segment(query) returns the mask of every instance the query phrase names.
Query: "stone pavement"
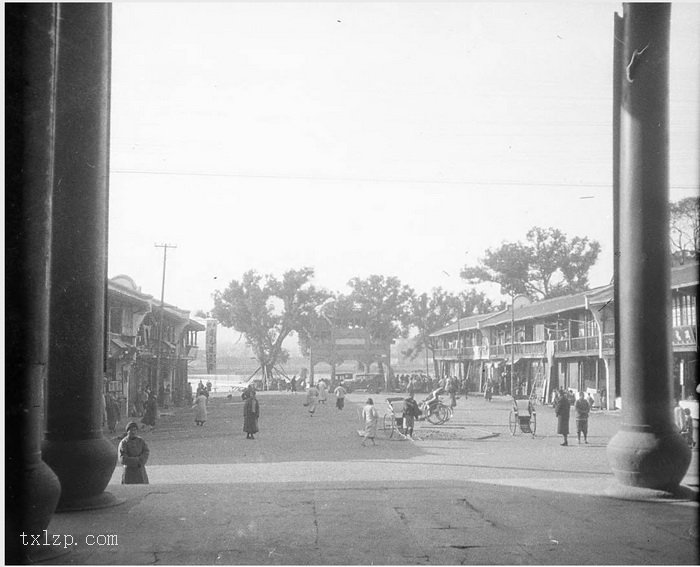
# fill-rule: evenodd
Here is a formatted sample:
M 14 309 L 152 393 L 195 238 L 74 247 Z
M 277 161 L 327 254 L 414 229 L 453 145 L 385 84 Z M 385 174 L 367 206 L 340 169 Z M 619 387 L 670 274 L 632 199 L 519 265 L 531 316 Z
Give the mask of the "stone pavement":
M 361 447 L 356 415 L 367 395 L 353 392 L 343 412 L 335 409 L 332 398 L 311 417 L 302 405 L 303 395 L 261 393 L 261 433 L 251 442 L 242 432 L 242 405 L 239 399 L 212 398 L 207 425 L 195 428 L 190 410 L 177 409 L 162 415 L 155 430 L 143 434 L 152 452 L 148 467 L 151 485 L 121 485 L 118 468 L 108 489 L 122 504 L 106 509 L 54 515 L 47 534 L 60 536 L 61 546 L 46 546 L 39 551 L 56 554 L 46 564 L 330 564 L 698 564 L 697 523 L 697 451 L 694 455 L 693 473 L 684 479 L 684 498 L 649 501 L 623 500 L 606 496 L 614 482 L 605 458 L 605 446 L 620 424 L 619 412 L 597 412 L 591 417 L 589 444 L 560 447 L 553 412 L 548 406 L 537 408 L 537 436 L 508 432 L 509 400 L 496 398 L 490 404 L 479 397 L 461 398 L 453 419 L 442 427 L 417 426 L 418 441 L 388 439 L 380 432 L 376 447 Z M 381 415 L 385 410 L 384 395 L 373 396 Z

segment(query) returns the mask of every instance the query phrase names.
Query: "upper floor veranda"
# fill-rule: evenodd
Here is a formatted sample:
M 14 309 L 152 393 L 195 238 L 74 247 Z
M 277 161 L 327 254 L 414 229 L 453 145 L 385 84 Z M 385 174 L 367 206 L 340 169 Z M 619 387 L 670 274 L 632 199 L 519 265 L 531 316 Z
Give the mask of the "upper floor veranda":
M 596 357 L 615 356 L 614 288 L 612 284 L 584 292 L 523 305 L 490 314 L 484 314 L 464 318 L 430 335 L 435 359 L 446 361 L 536 359 L 578 357 Z M 672 268 L 671 302 L 672 344 L 675 352 L 693 351 L 697 349 L 697 336 L 696 300 L 698 281 L 698 264 L 691 264 Z

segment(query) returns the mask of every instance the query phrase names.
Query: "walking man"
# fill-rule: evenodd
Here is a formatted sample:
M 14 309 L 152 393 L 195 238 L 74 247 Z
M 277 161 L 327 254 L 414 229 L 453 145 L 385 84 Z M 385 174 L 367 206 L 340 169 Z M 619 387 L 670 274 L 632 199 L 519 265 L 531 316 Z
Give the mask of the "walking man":
M 578 444 L 581 444 L 581 434 L 583 434 L 585 444 L 587 444 L 588 420 L 591 407 L 589 403 L 585 398 L 584 392 L 580 390 L 578 399 L 574 404 L 576 424 L 577 430 Z
M 342 410 L 344 407 L 344 399 L 347 392 L 343 386 L 342 381 L 333 392 L 336 396 L 336 406 L 338 410 Z
M 416 418 L 420 416 L 421 412 L 417 403 L 414 398 L 414 394 L 412 393 L 404 400 L 403 407 L 403 423 L 405 435 L 408 437 L 413 437 L 414 423 Z

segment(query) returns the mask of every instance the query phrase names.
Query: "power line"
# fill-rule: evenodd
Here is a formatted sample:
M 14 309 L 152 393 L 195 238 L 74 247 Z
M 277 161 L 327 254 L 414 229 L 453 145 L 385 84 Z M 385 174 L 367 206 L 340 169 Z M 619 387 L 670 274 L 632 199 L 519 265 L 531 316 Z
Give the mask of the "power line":
M 366 178 L 278 175 L 202 172 L 188 172 L 140 170 L 112 169 L 110 173 L 132 175 L 153 175 L 199 177 L 211 177 L 257 179 L 290 180 L 371 183 L 404 183 L 450 185 L 483 185 L 487 186 L 560 187 L 569 187 L 612 188 L 612 183 L 584 183 L 550 182 L 496 181 L 454 180 L 445 179 L 437 180 L 385 178 Z M 672 185 L 671 189 L 698 189 L 698 185 Z

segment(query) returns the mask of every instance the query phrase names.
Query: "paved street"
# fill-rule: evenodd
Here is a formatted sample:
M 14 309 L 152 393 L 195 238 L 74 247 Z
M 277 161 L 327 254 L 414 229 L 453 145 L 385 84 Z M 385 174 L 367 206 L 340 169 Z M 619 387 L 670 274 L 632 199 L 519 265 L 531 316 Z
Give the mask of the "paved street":
M 303 394 L 259 393 L 261 409 L 260 432 L 252 442 L 242 432 L 242 402 L 238 399 L 212 398 L 207 425 L 195 428 L 190 409 L 165 411 L 154 431 L 142 434 L 152 449 L 148 469 L 151 485 L 121 485 L 118 468 L 108 489 L 123 502 L 119 506 L 95 511 L 54 515 L 48 533 L 74 536 L 70 552 L 49 561 L 60 564 L 674 564 L 697 564 L 697 474 L 687 476 L 684 482 L 692 499 L 642 502 L 608 497 L 605 492 L 614 484 L 605 455 L 605 446 L 620 424 L 619 412 L 596 412 L 591 416 L 589 444 L 560 447 L 552 408 L 537 408 L 537 435 L 509 434 L 508 420 L 511 404 L 506 397 L 488 403 L 479 397 L 461 398 L 453 419 L 442 426 L 416 426 L 417 441 L 387 439 L 380 430 L 376 447 L 360 447 L 357 413 L 367 394 L 351 393 L 343 411 L 335 409 L 332 398 L 311 417 L 303 406 Z M 87 535 L 117 534 L 119 545 L 87 546 Z M 382 416 L 386 407 L 384 395 L 373 396 Z

